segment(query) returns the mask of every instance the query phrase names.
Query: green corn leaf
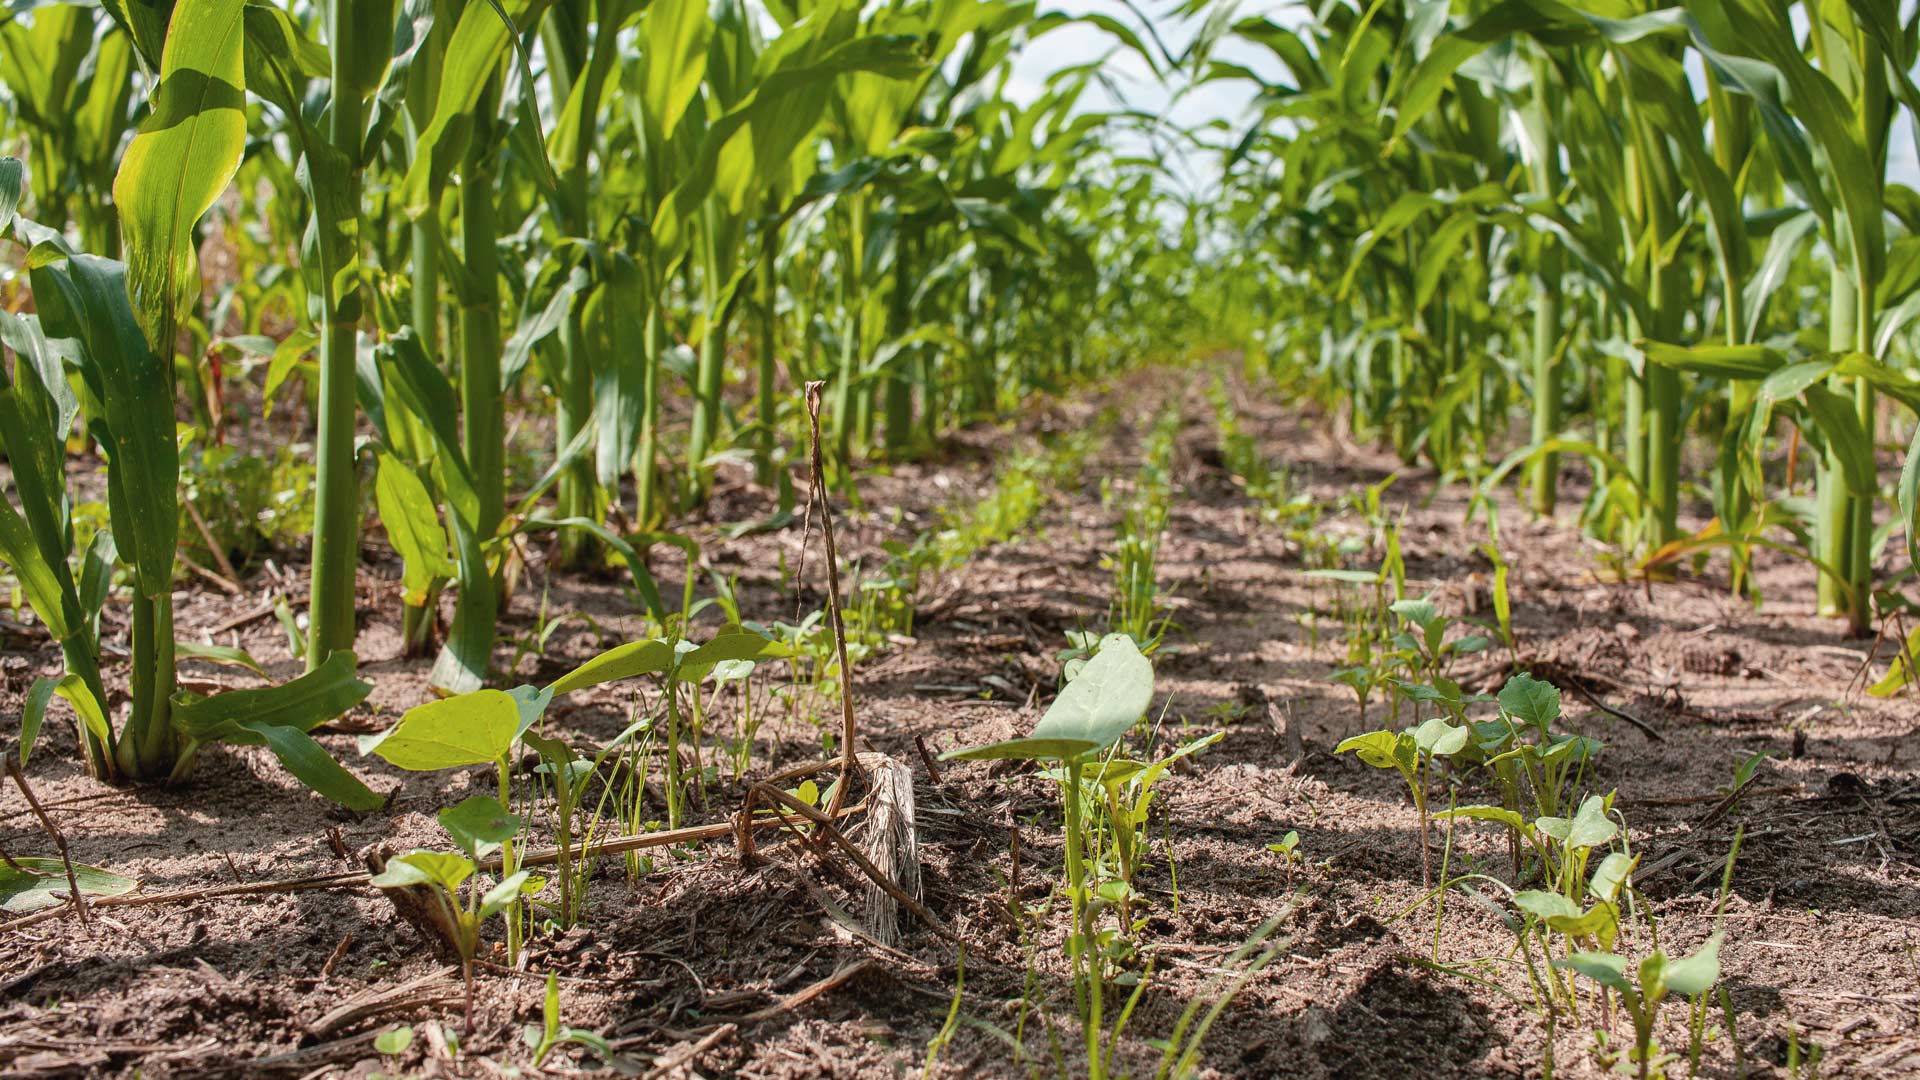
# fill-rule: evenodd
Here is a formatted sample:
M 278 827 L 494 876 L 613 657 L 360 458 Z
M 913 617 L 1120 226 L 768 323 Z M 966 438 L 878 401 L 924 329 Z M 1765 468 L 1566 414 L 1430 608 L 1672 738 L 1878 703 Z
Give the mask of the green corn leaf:
M 106 713 L 85 681 L 75 674 L 65 674 L 59 678 L 38 678 L 30 687 L 23 704 L 19 753 L 21 764 L 25 766 L 43 723 L 46 710 L 54 695 L 65 699 L 73 709 L 78 721 L 101 747 L 112 746 L 113 740 Z
M 84 346 L 86 383 L 103 404 L 103 414 L 93 426 L 110 453 L 109 483 L 119 494 L 109 502 L 118 548 L 131 557 L 136 573 L 136 586 L 144 596 L 158 598 L 171 593 L 177 538 L 178 453 L 173 406 L 172 364 L 150 349 L 129 303 L 124 264 L 88 255 L 78 255 L 35 265 L 29 273 L 48 335 L 78 338 Z
M 197 660 L 246 668 L 263 677 L 268 677 L 268 671 L 246 650 L 236 646 L 224 646 L 193 641 L 176 639 L 174 645 L 176 657 L 185 660 Z
M 628 568 L 631 579 L 649 615 L 657 621 L 663 621 L 667 615 L 664 601 L 640 551 L 626 539 L 590 517 L 554 519 L 536 518 L 528 521 L 528 528 L 549 527 L 575 529 L 588 533 L 619 555 Z M 660 541 L 666 536 L 678 534 L 652 534 L 653 541 Z
M 113 186 L 129 257 L 129 283 L 142 328 L 153 347 L 171 355 L 175 312 L 193 301 L 200 289 L 193 228 L 236 175 L 246 140 L 243 0 L 180 0 L 173 9 L 159 70 L 159 82 L 151 113 L 124 155 Z
M 1908 449 L 1897 486 L 1897 500 L 1903 521 L 1910 566 L 1920 567 L 1920 429 L 1916 429 L 1915 436 Z
M 640 33 L 643 42 L 639 102 L 651 130 L 661 137 L 673 136 L 706 75 L 712 26 L 706 0 L 654 0 L 640 21 Z
M 342 766 L 304 730 L 296 726 L 261 720 L 240 721 L 236 726 L 263 742 L 289 772 L 317 793 L 349 809 L 365 812 L 380 808 L 386 802 Z
M 388 393 L 426 424 L 436 447 L 432 465 L 435 482 L 456 516 L 470 522 L 478 520 L 478 500 L 472 473 L 461 450 L 458 398 L 452 383 L 426 353 L 414 328 L 406 327 L 390 337 L 376 350 L 382 378 Z
M 1804 388 L 1802 397 L 1813 415 L 1819 434 L 1838 458 L 1848 490 L 1855 495 L 1873 499 L 1878 493 L 1877 470 L 1872 442 L 1861 425 L 1852 400 L 1817 384 Z
M 1785 282 L 1806 239 L 1820 223 L 1812 212 L 1801 211 L 1774 228 L 1768 240 L 1768 244 L 1759 264 L 1749 276 L 1743 296 L 1743 305 L 1748 315 L 1743 336 L 1748 340 L 1757 336 L 1771 298 Z
M 326 48 L 306 35 L 285 10 L 277 5 L 248 3 L 243 14 L 246 40 L 244 63 L 247 89 L 271 103 L 294 122 L 297 133 L 307 131 L 301 108 L 307 85 L 313 80 L 329 78 L 330 59 Z M 309 140 L 301 137 L 302 150 Z
M 460 587 L 448 635 L 430 674 L 430 684 L 443 692 L 462 694 L 479 689 L 488 674 L 497 628 L 499 597 L 491 582 L 493 571 L 481 539 L 468 520 L 455 513 L 449 521 L 457 562 Z
M 161 67 L 166 35 L 177 0 L 102 0 L 101 6 L 126 31 L 138 50 L 145 68 L 151 70 Z
M 63 642 L 74 633 L 80 619 L 80 607 L 65 559 L 50 564 L 37 545 L 33 531 L 9 502 L 0 498 L 0 558 L 18 581 L 21 593 L 55 639 Z
M 390 542 L 403 561 L 402 581 L 406 602 L 416 606 L 425 603 L 433 581 L 453 577 L 458 569 L 447 553 L 448 540 L 426 486 L 413 469 L 391 454 L 380 454 L 376 479 L 376 503 Z
M 4 234 L 11 225 L 15 214 L 27 188 L 27 175 L 24 163 L 18 157 L 6 156 L 0 158 L 0 234 Z
M 1790 362 L 1783 353 L 1770 347 L 1758 345 L 1728 345 L 1684 347 L 1648 341 L 1636 342 L 1649 361 L 1678 370 L 1731 379 L 1761 380 L 1766 378 Z
M 55 858 L 19 857 L 10 861 L 0 861 L 0 909 L 12 914 L 26 914 L 66 904 L 69 887 L 65 861 Z M 139 881 L 95 867 L 74 863 L 74 877 L 82 893 L 89 897 L 109 897 L 126 895 L 138 887 Z
M 204 743 L 227 741 L 258 746 L 263 740 L 257 731 L 260 726 L 288 727 L 304 733 L 343 714 L 363 701 L 373 688 L 355 677 L 356 658 L 352 652 L 336 651 L 314 669 L 286 683 L 272 687 L 226 691 L 199 700 L 177 703 L 172 716 L 195 739 Z
M 105 605 L 111 588 L 114 568 L 118 559 L 117 547 L 110 532 L 104 531 L 95 534 L 82 558 L 82 573 L 78 588 L 78 598 L 88 634 L 97 638 L 99 616 Z
M 446 47 L 434 114 L 416 142 L 413 160 L 401 184 L 405 212 L 416 220 L 434 210 L 434 197 L 466 148 L 473 112 L 510 49 L 526 68 L 513 32 L 515 27 L 536 25 L 548 6 L 544 0 L 516 0 L 504 5 L 495 0 L 465 5 Z M 546 162 L 543 143 L 537 156 L 551 180 L 551 164 Z M 532 109 L 531 97 L 523 99 L 523 108 Z
M 796 45 L 786 64 L 768 73 L 741 103 L 707 126 L 701 145 L 654 217 L 652 229 L 658 267 L 662 277 L 678 262 L 692 242 L 694 218 L 709 197 L 717 194 L 736 214 L 742 210 L 755 189 L 773 181 L 802 139 L 812 130 L 827 102 L 825 89 L 835 79 L 860 70 L 902 76 L 919 70 L 911 38 L 872 34 L 809 50 Z
M 571 315 L 575 297 L 587 288 L 589 277 L 585 268 L 575 268 L 558 288 L 554 289 L 546 305 L 537 313 L 523 320 L 505 344 L 502 362 L 501 384 L 504 390 L 511 390 L 530 361 L 536 346 L 559 329 Z

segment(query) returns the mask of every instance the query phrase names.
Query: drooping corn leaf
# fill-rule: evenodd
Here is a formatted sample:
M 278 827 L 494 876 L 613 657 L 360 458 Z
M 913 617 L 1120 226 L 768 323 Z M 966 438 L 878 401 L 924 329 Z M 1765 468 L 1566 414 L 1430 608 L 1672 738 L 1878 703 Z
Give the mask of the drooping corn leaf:
M 83 349 L 82 376 L 104 408 L 91 427 L 109 452 L 109 505 L 117 546 L 134 562 L 136 587 L 145 596 L 156 598 L 171 594 L 177 540 L 178 449 L 174 421 L 172 364 L 151 350 L 129 303 L 124 264 L 85 254 L 53 259 L 33 266 L 30 274 L 42 324 L 49 336 L 78 339 Z
M 227 741 L 258 744 L 260 740 L 237 736 L 230 730 L 246 723 L 289 727 L 306 732 L 342 715 L 365 699 L 373 687 L 355 677 L 356 658 L 352 652 L 336 651 L 314 669 L 286 683 L 272 687 L 231 690 L 175 706 L 174 717 L 192 736 L 202 742 Z
M 178 0 L 170 18 L 152 110 L 123 157 L 112 188 L 125 236 L 131 294 L 150 346 L 171 356 L 176 312 L 195 298 L 200 288 L 193 228 L 236 175 L 246 144 L 244 0 Z
M 237 729 L 255 736 L 269 748 L 287 771 L 317 793 L 349 809 L 370 812 L 384 805 L 385 799 L 373 792 L 341 765 L 304 730 L 294 726 L 261 721 L 242 721 Z
M 101 747 L 112 745 L 112 737 L 107 716 L 92 691 L 78 675 L 69 673 L 57 679 L 39 677 L 30 687 L 23 704 L 19 753 L 21 764 L 25 766 L 44 720 L 46 710 L 55 695 L 69 702 L 75 713 L 78 722 Z
M 25 914 L 57 906 L 67 902 L 69 887 L 65 864 L 60 858 L 16 857 L 12 865 L 0 860 L 0 909 L 13 914 Z M 139 886 L 137 880 L 91 866 L 75 863 L 73 867 L 75 880 L 83 894 L 90 897 L 125 896 Z
M 390 542 L 403 561 L 402 582 L 407 603 L 417 606 L 424 603 L 434 580 L 452 577 L 457 568 L 447 553 L 448 542 L 427 487 L 412 468 L 391 454 L 381 454 L 376 475 L 376 504 Z
M 471 522 L 456 512 L 450 515 L 449 523 L 458 567 L 457 595 L 454 614 L 446 639 L 430 674 L 430 684 L 444 693 L 465 694 L 481 688 L 488 673 L 497 630 L 499 596 L 492 582 L 493 567 Z
M 174 645 L 176 657 L 180 659 L 199 660 L 212 663 L 243 667 L 263 677 L 268 677 L 268 671 L 246 650 L 236 646 L 225 646 L 194 641 L 176 639 Z

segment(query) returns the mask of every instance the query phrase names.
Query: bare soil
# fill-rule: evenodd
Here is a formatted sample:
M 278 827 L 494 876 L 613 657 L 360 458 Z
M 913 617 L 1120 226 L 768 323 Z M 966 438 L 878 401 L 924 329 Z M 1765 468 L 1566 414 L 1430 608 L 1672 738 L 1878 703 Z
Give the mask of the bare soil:
M 88 927 L 68 916 L 0 930 L 0 1077 L 534 1075 L 521 1030 L 539 1020 L 546 973 L 559 973 L 564 1022 L 612 1040 L 615 1070 L 568 1046 L 547 1061 L 545 1072 L 749 1077 L 898 1076 L 919 1072 L 958 992 L 960 1020 L 931 1070 L 936 1077 L 1083 1074 L 1058 904 L 1039 935 L 1009 909 L 1043 903 L 1061 872 L 1057 790 L 1027 768 L 956 763 L 929 777 L 915 739 L 935 752 L 1025 732 L 1053 693 L 1065 631 L 1105 625 L 1116 507 L 1102 504 L 1102 478 L 1124 491 L 1154 415 L 1170 403 L 1184 410 L 1176 498 L 1160 574 L 1175 626 L 1157 660 L 1162 748 L 1220 730 L 1226 737 L 1161 783 L 1152 821 L 1155 861 L 1140 872 L 1151 980 L 1113 1057 L 1116 1074 L 1150 1076 L 1183 1008 L 1217 997 L 1223 964 L 1264 921 L 1279 915 L 1280 954 L 1227 1005 L 1206 1041 L 1201 1076 L 1476 1077 L 1604 1074 L 1597 1005 L 1550 1034 L 1537 1015 L 1500 908 L 1453 891 L 1440 918 L 1424 905 L 1415 817 L 1401 781 L 1330 751 L 1362 726 L 1351 691 L 1327 678 L 1345 659 L 1332 584 L 1302 576 L 1300 538 L 1268 523 L 1222 468 L 1202 369 L 1149 370 L 954 441 L 939 458 L 864 475 L 840 531 L 850 562 L 935 524 L 938 506 L 987 487 L 995 460 L 1047 433 L 1096 427 L 1107 434 L 1078 479 L 1052 492 L 1029 532 L 926 585 L 914 634 L 858 666 L 856 696 L 863 743 L 914 767 L 924 901 L 965 943 L 964 954 L 910 917 L 897 947 L 877 946 L 849 926 L 865 888 L 840 862 L 777 844 L 764 865 L 745 869 L 725 840 L 656 858 L 633 879 L 618 857 L 602 861 L 583 928 L 535 938 L 519 971 L 490 943 L 472 1028 L 453 1055 L 433 1021 L 460 1033 L 459 977 L 388 900 L 364 885 L 100 909 Z M 1602 553 L 1566 522 L 1534 522 L 1501 504 L 1519 660 L 1588 692 L 1566 695 L 1568 726 L 1605 742 L 1592 783 L 1616 791 L 1663 947 L 1688 952 L 1713 930 L 1721 872 L 1737 829 L 1746 831 L 1725 910 L 1724 980 L 1733 1021 L 1710 1009 L 1700 1076 L 1784 1076 L 1816 1046 L 1820 1076 L 1920 1076 L 1920 759 L 1914 702 L 1866 697 L 1859 674 L 1873 644 L 1814 614 L 1810 574 L 1784 557 L 1761 561 L 1762 609 L 1727 594 L 1720 567 L 1652 585 L 1604 580 Z M 345 814 L 299 787 L 264 750 L 216 748 L 182 788 L 108 789 L 81 774 L 64 712 L 51 717 L 28 774 L 82 861 L 141 878 L 147 893 L 353 872 L 365 848 L 441 845 L 436 811 L 494 783 L 484 770 L 408 775 L 356 754 L 352 737 L 427 699 L 427 662 L 398 656 L 397 563 L 370 537 L 359 650 L 374 695 L 321 739 L 391 803 L 380 813 Z M 1335 422 L 1246 390 L 1223 362 L 1246 426 L 1325 511 L 1314 530 L 1365 538 L 1347 498 L 1393 473 L 1412 592 L 1434 591 L 1447 612 L 1490 615 L 1485 523 L 1465 524 L 1466 493 L 1337 435 Z M 618 575 L 548 575 L 538 550 L 502 625 L 501 663 L 525 681 L 548 678 L 642 627 Z M 750 619 L 790 620 L 823 597 L 817 552 L 795 597 L 800 524 L 730 540 L 726 524 L 770 516 L 774 495 L 734 475 L 691 531 Z M 252 573 L 237 597 L 193 580 L 178 601 L 183 638 L 231 622 L 272 590 L 305 591 L 297 568 Z M 652 689 L 611 685 L 553 710 L 556 729 L 581 742 L 604 742 L 656 702 Z M 817 701 L 760 729 L 750 776 L 816 758 L 836 710 Z M 59 665 L 46 642 L 15 633 L 6 643 L 0 709 L 17 716 L 24 688 Z M 1506 850 L 1488 830 L 1463 826 L 1452 839 L 1451 867 L 1507 877 Z M 0 844 L 13 855 L 53 853 L 11 786 L 0 797 Z M 224 630 L 284 677 L 298 670 L 277 623 L 264 617 Z M 725 821 L 745 790 L 722 771 L 693 816 Z M 1736 807 L 1720 797 L 1738 761 L 1757 750 L 1772 755 Z M 1473 689 L 1496 689 L 1511 659 L 1503 651 L 1460 664 Z M 557 629 L 543 655 L 511 644 L 539 631 L 544 609 L 592 615 Z M 372 1038 L 400 1022 L 421 1034 L 402 1056 L 383 1061 Z M 188 664 L 195 685 L 256 683 L 237 669 Z M 1668 1006 L 1660 1042 L 1685 1054 L 1685 1007 Z M 1292 868 L 1266 847 L 1296 829 L 1305 860 Z M 1645 722 L 1654 739 L 1593 702 Z M 1617 1014 L 1607 1046 L 1631 1036 Z M 726 701 L 710 729 L 732 732 Z M 1434 956 L 1475 978 L 1435 971 Z M 1024 1020 L 1024 1057 L 1008 1040 Z M 681 571 L 661 556 L 663 587 Z

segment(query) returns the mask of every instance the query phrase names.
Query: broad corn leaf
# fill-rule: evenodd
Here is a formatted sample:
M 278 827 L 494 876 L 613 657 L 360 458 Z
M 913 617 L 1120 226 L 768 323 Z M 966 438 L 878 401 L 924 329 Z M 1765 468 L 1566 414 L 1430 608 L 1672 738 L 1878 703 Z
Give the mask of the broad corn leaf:
M 163 52 L 153 110 L 125 154 L 113 186 L 129 257 L 129 283 L 142 328 L 155 348 L 171 354 L 175 311 L 192 300 L 200 288 L 193 234 L 195 224 L 225 190 L 238 169 L 246 138 L 243 0 L 181 0 L 174 8 Z

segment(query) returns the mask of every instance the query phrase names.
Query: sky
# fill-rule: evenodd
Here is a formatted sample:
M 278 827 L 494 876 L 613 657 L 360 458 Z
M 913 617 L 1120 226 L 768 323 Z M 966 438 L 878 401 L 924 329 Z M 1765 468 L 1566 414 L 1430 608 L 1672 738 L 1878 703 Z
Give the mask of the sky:
M 1258 89 L 1245 80 L 1217 81 L 1195 87 L 1173 100 L 1184 75 L 1176 75 L 1174 88 L 1160 84 L 1144 61 L 1106 32 L 1089 24 L 1071 24 L 1046 34 L 1015 57 L 1008 93 L 1017 101 L 1030 102 L 1044 93 L 1047 77 L 1057 70 L 1106 58 L 1105 70 L 1120 86 L 1124 100 L 1116 101 L 1099 86 L 1089 90 L 1081 107 L 1091 109 L 1126 107 L 1155 113 L 1185 128 L 1222 118 L 1243 132 L 1252 118 L 1248 109 Z M 1190 194 L 1212 189 L 1218 168 L 1215 156 L 1166 144 L 1159 148 L 1169 153 L 1169 165 Z M 1920 189 L 1920 154 L 1916 154 L 1912 122 L 1904 114 L 1895 124 L 1889 151 L 1888 178 Z M 1198 24 L 1166 15 L 1180 0 L 1137 0 L 1137 8 L 1153 19 L 1158 34 L 1177 55 L 1190 43 Z M 1268 50 L 1229 37 L 1215 50 L 1215 57 L 1243 65 L 1272 81 L 1283 81 L 1283 70 Z M 1142 19 L 1119 0 L 1043 0 L 1041 8 L 1078 15 L 1098 12 L 1138 28 Z M 1237 17 L 1267 16 L 1285 25 L 1304 19 L 1304 5 L 1283 0 L 1245 0 L 1236 11 Z M 1703 76 L 1695 56 L 1688 66 L 1698 94 Z
M 1044 93 L 1048 76 L 1059 70 L 1104 59 L 1103 72 L 1118 86 L 1119 99 L 1098 84 L 1086 91 L 1081 108 L 1095 110 L 1122 108 L 1151 112 L 1180 127 L 1193 127 L 1219 118 L 1228 121 L 1236 131 L 1244 132 L 1252 119 L 1250 107 L 1258 88 L 1246 80 L 1216 81 L 1193 87 L 1175 96 L 1188 77 L 1178 73 L 1164 86 L 1143 59 L 1103 29 L 1079 22 L 1048 32 L 1015 57 L 1008 94 L 1024 105 Z M 1212 155 L 1178 147 L 1170 140 L 1160 147 L 1172 153 L 1168 163 L 1189 192 L 1206 191 L 1216 185 L 1218 166 Z M 1177 19 L 1164 13 L 1178 6 L 1179 0 L 1137 0 L 1137 8 L 1154 19 L 1154 31 L 1177 56 L 1189 46 L 1199 25 L 1197 21 Z M 1265 78 L 1279 80 L 1284 72 L 1275 57 L 1266 49 L 1230 37 L 1220 43 L 1213 56 L 1247 66 Z M 1075 15 L 1102 14 L 1139 29 L 1142 20 L 1120 0 L 1042 0 L 1041 9 Z M 1267 15 L 1279 21 L 1297 21 L 1303 10 L 1299 4 L 1279 2 L 1243 2 L 1236 11 L 1239 18 Z M 1143 32 L 1140 36 L 1152 47 L 1151 39 Z

